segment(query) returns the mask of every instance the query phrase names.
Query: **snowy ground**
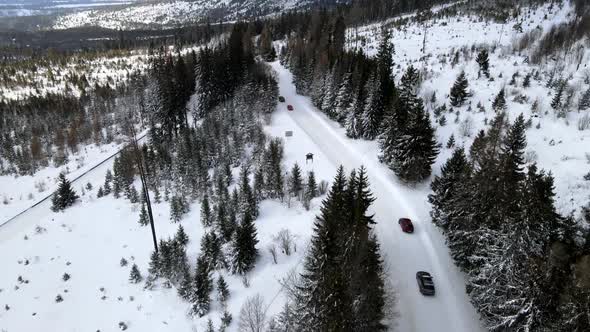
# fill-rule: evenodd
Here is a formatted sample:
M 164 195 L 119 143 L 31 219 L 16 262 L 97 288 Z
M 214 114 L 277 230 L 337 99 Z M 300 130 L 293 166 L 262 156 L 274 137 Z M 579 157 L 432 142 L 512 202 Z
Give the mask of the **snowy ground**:
M 100 146 L 93 144 L 86 146 L 77 153 L 70 156 L 68 163 L 60 167 L 47 167 L 39 171 L 33 176 L 20 176 L 16 177 L 11 175 L 0 176 L 0 226 L 9 219 L 42 199 L 54 191 L 57 187 L 56 179 L 60 172 L 65 172 L 70 179 L 77 177 L 115 153 L 124 145 L 113 143 Z M 75 186 L 75 190 L 79 191 L 87 183 L 78 181 Z
M 583 64 L 578 71 L 571 51 L 567 57 L 560 55 L 555 59 L 538 65 L 527 63 L 527 50 L 520 53 L 512 50 L 519 38 L 533 29 L 545 33 L 552 25 L 570 21 L 573 17 L 571 2 L 565 1 L 562 7 L 545 5 L 533 8 L 523 7 L 519 19 L 512 18 L 505 24 L 499 24 L 464 15 L 428 21 L 426 26 L 412 22 L 399 28 L 391 28 L 395 51 L 394 60 L 396 64 L 394 72 L 398 80 L 410 64 L 425 73 L 421 93 L 431 114 L 434 108 L 448 102 L 449 91 L 459 73 L 464 70 L 469 81 L 469 88 L 473 94 L 465 106 L 453 109 L 460 114 L 444 113 L 448 124 L 444 126 L 436 125 L 438 140 L 444 146 L 453 133 L 459 145 L 470 146 L 477 132 L 486 128 L 485 121 L 493 119 L 492 101 L 501 88 L 505 88 L 509 119 L 513 121 L 522 112 L 527 119 L 532 119 L 532 127 L 527 130 L 527 152 L 530 161 L 536 161 L 540 167 L 552 172 L 555 178 L 558 210 L 563 214 L 578 213 L 581 206 L 587 203 L 590 182 L 583 180 L 583 176 L 590 170 L 590 152 L 588 145 L 590 130 L 578 131 L 578 121 L 589 112 L 577 112 L 577 103 L 581 94 L 590 87 L 583 81 L 590 76 L 590 49 L 586 46 Z M 552 71 L 556 72 L 555 79 L 567 78 L 569 87 L 576 91 L 570 111 L 565 118 L 559 118 L 550 105 L 555 91 L 545 86 Z M 374 24 L 348 30 L 348 47 L 362 47 L 369 55 L 376 54 L 381 28 Z M 458 64 L 454 66 L 450 63 L 454 53 L 463 49 L 469 50 L 473 46 L 496 46 L 489 54 L 490 71 L 493 81 L 477 77 L 478 66 L 475 61 L 476 51 L 471 58 L 460 55 Z M 532 78 L 530 88 L 521 87 L 525 75 L 536 71 L 540 73 L 538 81 Z M 451 154 L 452 150 L 444 148 L 438 158 L 434 170 L 438 172 L 439 167 Z M 514 73 L 519 73 L 515 85 L 508 85 Z M 520 21 L 523 32 L 514 31 L 513 26 Z M 532 112 L 531 106 L 535 100 L 539 103 L 538 111 Z M 479 112 L 476 106 L 480 101 L 487 112 Z M 437 101 L 432 105 L 429 101 L 435 92 Z M 426 51 L 422 51 L 425 30 L 426 32 Z M 524 96 L 519 103 L 514 98 Z

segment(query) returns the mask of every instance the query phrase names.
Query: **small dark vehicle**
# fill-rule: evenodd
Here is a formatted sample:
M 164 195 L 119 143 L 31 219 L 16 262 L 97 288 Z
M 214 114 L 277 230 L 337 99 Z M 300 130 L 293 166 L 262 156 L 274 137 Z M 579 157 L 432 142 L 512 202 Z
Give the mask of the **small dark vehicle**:
M 416 277 L 420 292 L 424 295 L 433 296 L 435 295 L 435 288 L 432 276 L 427 272 L 421 271 L 420 271 L 416 273 Z
M 410 219 L 408 218 L 400 218 L 398 221 L 401 227 L 403 232 L 409 233 L 413 233 L 414 232 L 414 228 L 412 223 Z
M 285 98 L 283 96 L 279 96 L 278 100 L 280 101 L 278 102 L 285 102 Z
M 293 111 L 294 109 L 292 105 L 288 105 L 287 108 L 289 111 Z

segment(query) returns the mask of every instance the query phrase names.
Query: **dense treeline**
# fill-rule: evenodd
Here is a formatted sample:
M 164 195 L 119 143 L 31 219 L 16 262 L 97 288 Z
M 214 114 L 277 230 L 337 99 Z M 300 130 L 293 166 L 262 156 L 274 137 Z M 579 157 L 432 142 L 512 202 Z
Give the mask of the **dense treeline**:
M 300 30 L 294 33 L 280 53 L 281 59 L 292 71 L 295 78 L 294 82 L 299 93 L 310 95 L 313 103 L 330 117 L 344 126 L 350 138 L 379 139 L 381 150 L 380 160 L 392 169 L 403 180 L 409 183 L 421 182 L 431 174 L 431 167 L 438 153 L 438 149 L 429 117 L 417 92 L 420 76 L 419 72 L 412 67 L 408 68 L 398 88 L 394 82 L 392 70 L 394 66 L 392 55 L 394 50 L 388 30 L 383 30 L 377 55 L 373 58 L 368 57 L 360 51 L 355 50 L 349 51 L 344 50 L 345 28 L 343 17 L 330 15 L 326 12 L 316 12 L 309 18 L 308 30 Z
M 10 174 L 31 175 L 41 168 L 50 165 L 58 167 L 67 162 L 70 154 L 78 152 L 79 146 L 93 143 L 106 144 L 113 142 L 121 130 L 120 120 L 131 113 L 140 113 L 138 100 L 143 99 L 143 92 L 141 87 L 145 84 L 142 77 L 135 77 L 129 86 L 115 90 L 107 86 L 95 86 L 93 91 L 79 98 L 55 94 L 49 94 L 45 96 L 34 96 L 22 101 L 12 101 L 0 102 L 0 150 L 0 174 Z
M 493 331 L 582 331 L 590 328 L 588 317 L 589 293 L 578 285 L 586 278 L 581 275 L 574 276 L 575 270 L 584 266 L 579 260 L 589 252 L 575 245 L 573 220 L 558 215 L 554 205 L 553 177 L 549 173 L 539 170 L 535 164 L 525 165 L 524 158 L 526 124 L 522 114 L 510 125 L 504 112 L 499 112 L 486 131 L 480 131 L 467 154 L 463 148 L 457 148 L 432 183 L 432 193 L 429 197 L 433 222 L 444 231 L 454 262 L 468 274 L 467 291 L 488 328 Z
M 304 269 L 300 276 L 288 285 L 289 301 L 276 319 L 275 331 L 382 331 L 387 329 L 386 323 L 388 306 L 393 299 L 387 297 L 384 282 L 384 270 L 378 243 L 372 229 L 374 223 L 373 216 L 367 213 L 374 199 L 370 190 L 366 170 L 361 167 L 358 171 L 353 170 L 347 180 L 344 169 L 340 167 L 326 198 L 323 202 L 320 215 L 316 219 L 311 245 L 304 262 Z

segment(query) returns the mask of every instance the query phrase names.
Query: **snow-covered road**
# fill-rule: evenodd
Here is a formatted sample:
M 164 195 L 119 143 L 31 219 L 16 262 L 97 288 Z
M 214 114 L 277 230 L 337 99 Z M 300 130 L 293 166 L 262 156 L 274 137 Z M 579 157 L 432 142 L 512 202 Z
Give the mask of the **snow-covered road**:
M 464 277 L 453 264 L 442 236 L 430 221 L 428 205 L 426 201 L 428 187 L 409 188 L 398 182 L 392 172 L 377 161 L 377 143 L 347 139 L 344 129 L 314 108 L 309 98 L 298 95 L 292 82 L 292 74 L 277 62 L 271 64 L 277 73 L 280 94 L 286 98 L 286 103 L 281 106 L 287 114 L 282 121 L 291 126 L 295 135 L 303 135 L 309 138 L 297 141 L 314 142 L 309 146 L 288 147 L 291 142 L 287 141 L 286 151 L 292 148 L 299 150 L 319 153 L 314 167 L 335 168 L 342 164 L 348 171 L 363 165 L 367 168 L 372 190 L 376 198 L 372 208 L 377 223 L 375 230 L 379 239 L 386 266 L 392 283 L 396 289 L 398 301 L 397 310 L 399 314 L 397 331 L 463 331 L 474 332 L 483 330 L 479 322 L 478 317 L 464 290 L 465 284 Z M 429 271 L 434 277 L 437 293 L 435 297 L 426 297 L 419 294 L 414 273 L 420 270 Z M 402 233 L 396 221 L 401 217 L 409 217 L 414 221 L 415 234 Z M 295 111 L 287 112 L 285 104 L 293 104 Z M 324 156 L 329 160 L 321 160 Z

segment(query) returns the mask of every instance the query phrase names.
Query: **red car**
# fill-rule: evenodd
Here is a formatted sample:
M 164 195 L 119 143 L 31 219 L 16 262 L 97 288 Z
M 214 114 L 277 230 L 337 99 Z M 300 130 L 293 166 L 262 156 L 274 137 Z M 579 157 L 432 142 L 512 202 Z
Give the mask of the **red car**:
M 399 223 L 401 227 L 403 232 L 409 233 L 413 233 L 414 232 L 414 228 L 412 222 L 409 218 L 400 218 L 398 222 Z
M 287 109 L 290 111 L 293 111 L 294 109 L 292 105 L 287 105 Z

